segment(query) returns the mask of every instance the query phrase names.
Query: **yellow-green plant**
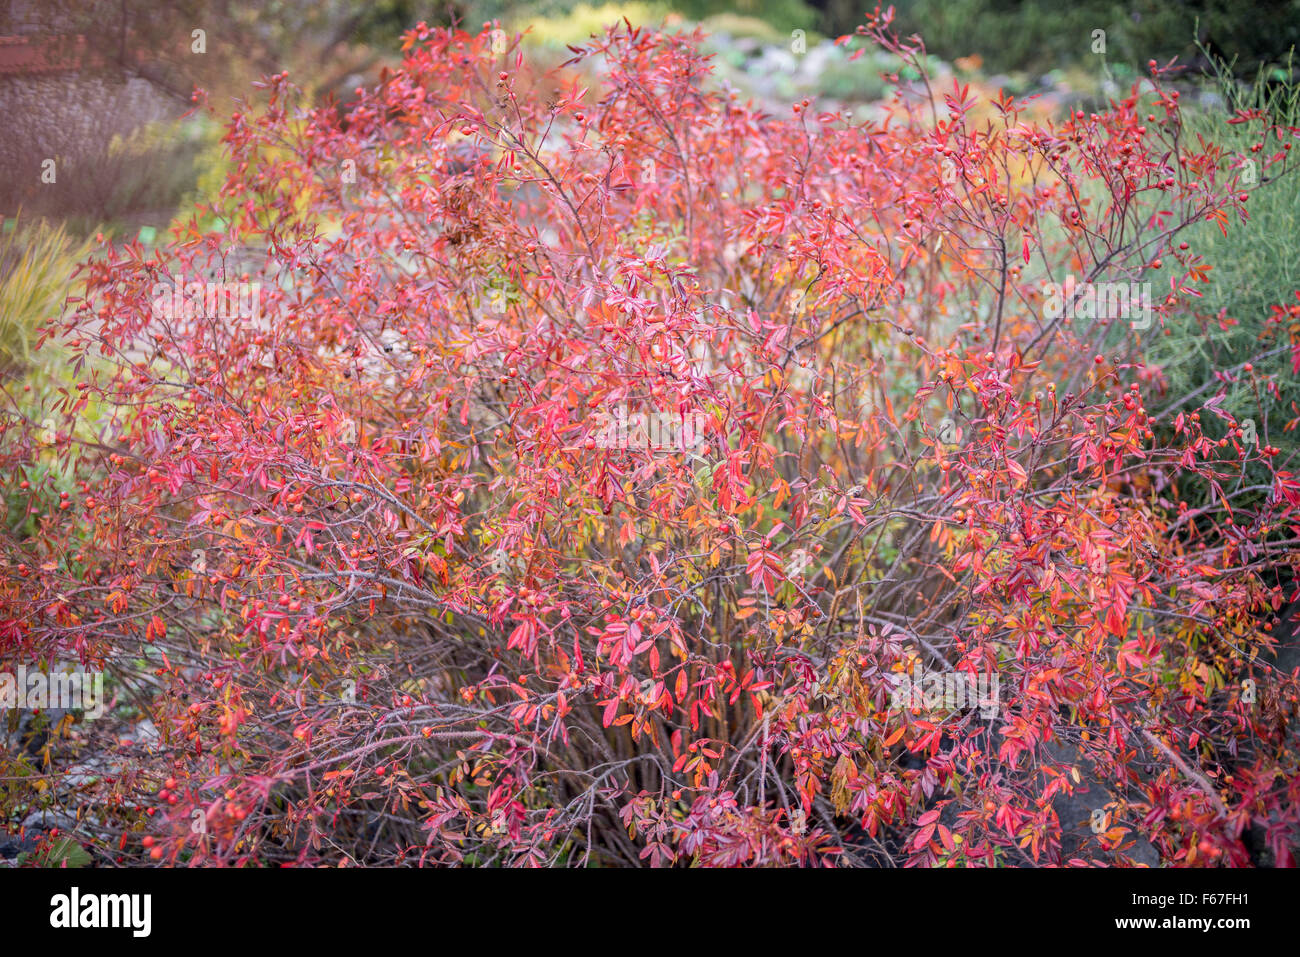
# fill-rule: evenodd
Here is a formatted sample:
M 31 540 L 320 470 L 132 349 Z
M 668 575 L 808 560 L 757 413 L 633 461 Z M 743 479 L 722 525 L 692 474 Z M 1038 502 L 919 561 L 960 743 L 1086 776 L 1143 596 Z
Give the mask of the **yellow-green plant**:
M 16 217 L 0 220 L 0 374 L 8 375 L 20 372 L 30 365 L 37 327 L 48 319 L 59 315 L 71 291 L 76 265 L 86 257 L 92 241 L 71 236 L 62 225 L 53 226 L 42 220 L 35 223 L 22 222 Z

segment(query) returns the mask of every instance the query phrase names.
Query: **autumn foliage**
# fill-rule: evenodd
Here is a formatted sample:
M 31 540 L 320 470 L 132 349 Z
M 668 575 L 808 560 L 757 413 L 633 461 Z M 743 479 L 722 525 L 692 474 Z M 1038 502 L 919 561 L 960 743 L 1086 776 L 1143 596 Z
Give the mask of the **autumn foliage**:
M 1245 363 L 1193 394 L 1173 395 L 1143 349 L 1189 309 L 1214 272 L 1183 234 L 1206 219 L 1230 230 L 1248 213 L 1250 191 L 1285 173 L 1296 133 L 1255 114 L 1236 118 L 1258 132 L 1261 185 L 1243 186 L 1239 158 L 1182 134 L 1178 98 L 1159 67 L 1107 110 L 1054 119 L 1005 95 L 929 83 L 916 42 L 894 39 L 882 17 L 843 42 L 884 45 L 902 63 L 894 97 L 869 121 L 800 104 L 773 116 L 717 87 L 696 36 L 619 27 L 583 46 L 560 71 L 536 72 L 500 33 L 419 29 L 407 37 L 404 64 L 347 106 L 310 107 L 282 74 L 227 129 L 231 173 L 218 199 L 156 255 L 105 245 L 84 270 L 88 294 L 48 329 L 45 349 L 65 349 L 72 378 L 49 409 L 26 413 L 13 395 L 0 442 L 10 520 L 0 550 L 0 657 L 7 661 L 77 660 L 109 672 L 118 702 L 152 718 L 162 737 L 147 750 L 122 751 L 110 717 L 80 727 L 119 768 L 77 792 L 89 816 L 81 839 L 110 859 L 200 864 L 889 865 L 1104 863 L 1236 864 L 1293 863 L 1300 836 L 1296 677 L 1274 666 L 1276 612 L 1293 598 L 1300 484 L 1268 442 L 1286 423 L 1223 405 L 1223 385 L 1257 375 Z M 1162 267 L 1149 322 L 1045 313 L 1047 283 L 1145 282 Z M 894 698 L 902 677 L 953 673 L 998 678 L 998 711 Z M 226 318 L 184 291 L 191 282 L 236 284 L 256 307 Z M 651 414 L 703 422 L 699 443 L 646 442 L 636 425 Z M 1275 321 L 1260 316 L 1261 352 L 1300 342 L 1300 316 L 1281 303 Z M 623 447 L 596 439 L 619 409 L 631 426 Z

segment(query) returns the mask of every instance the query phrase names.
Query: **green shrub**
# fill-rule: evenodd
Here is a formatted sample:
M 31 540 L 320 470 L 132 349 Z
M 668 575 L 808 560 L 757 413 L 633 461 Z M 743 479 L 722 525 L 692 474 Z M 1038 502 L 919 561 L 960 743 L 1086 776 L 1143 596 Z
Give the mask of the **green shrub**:
M 506 22 L 520 29 L 530 28 L 529 39 L 534 42 L 554 45 L 577 44 L 602 31 L 605 25 L 625 18 L 636 26 L 657 26 L 669 12 L 667 4 L 638 2 L 615 3 L 543 4 L 536 8 L 528 9 L 525 14 L 512 17 Z
M 1195 61 L 1208 66 L 1205 56 L 1198 56 L 1196 36 L 1214 53 L 1229 51 L 1240 58 L 1238 65 L 1248 69 L 1277 62 L 1300 41 L 1300 3 L 1295 0 L 1267 0 L 1262 4 L 1230 4 L 1223 0 L 1184 2 L 1177 0 L 1134 0 L 1124 3 L 1096 0 L 1067 5 L 1037 0 L 898 0 L 896 26 L 901 33 L 921 33 L 929 51 L 947 60 L 976 53 L 982 57 L 991 71 L 1030 70 L 1044 72 L 1067 65 L 1092 63 L 1099 58 L 1092 50 L 1092 30 L 1106 30 L 1107 60 L 1139 64 L 1155 57 L 1163 62 L 1178 55 L 1183 63 Z M 833 1 L 827 5 L 826 31 L 836 34 L 851 31 L 861 20 L 862 11 L 850 3 Z
M 1262 158 L 1282 148 L 1274 139 L 1257 153 L 1251 148 L 1261 141 L 1255 124 L 1227 122 L 1239 110 L 1260 109 L 1280 123 L 1295 125 L 1300 119 L 1300 83 L 1274 83 L 1263 70 L 1252 84 L 1236 83 L 1220 64 L 1214 89 L 1223 104 L 1220 108 L 1188 112 L 1183 136 L 1203 136 L 1226 151 L 1222 169 L 1254 161 L 1258 186 L 1248 188 L 1248 221 L 1231 225 L 1225 235 L 1213 221 L 1196 225 L 1186 238 L 1193 250 L 1214 265 L 1202 299 L 1194 300 L 1173 319 L 1165 336 L 1155 337 L 1148 357 L 1167 377 L 1170 395 L 1186 394 L 1200 387 L 1217 388 L 1214 372 L 1251 363 L 1254 369 L 1229 386 L 1222 407 L 1237 418 L 1255 420 L 1259 442 L 1280 447 L 1284 458 L 1300 449 L 1295 433 L 1282 431 L 1300 407 L 1300 385 L 1293 374 L 1287 327 L 1267 324 L 1273 306 L 1296 304 L 1295 293 L 1300 287 L 1300 258 L 1296 254 L 1296 239 L 1300 234 L 1300 177 L 1292 170 L 1282 175 L 1282 163 L 1266 169 Z M 1226 422 L 1202 422 L 1208 435 L 1218 438 L 1227 432 Z M 1154 279 L 1156 289 L 1168 284 L 1167 274 Z

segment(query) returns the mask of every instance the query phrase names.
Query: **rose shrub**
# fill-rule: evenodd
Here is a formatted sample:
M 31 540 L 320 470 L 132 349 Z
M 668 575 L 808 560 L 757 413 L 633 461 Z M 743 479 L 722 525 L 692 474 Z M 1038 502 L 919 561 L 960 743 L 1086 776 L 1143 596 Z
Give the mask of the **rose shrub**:
M 48 410 L 9 409 L 0 446 L 8 484 L 0 609 L 6 661 L 74 659 L 109 672 L 119 717 L 77 727 L 112 768 L 78 787 L 84 844 L 109 858 L 202 864 L 821 865 L 1132 863 L 1145 853 L 1175 865 L 1293 863 L 1297 838 L 1296 676 L 1275 667 L 1277 610 L 1293 597 L 1300 479 L 1221 405 L 1222 390 L 1253 375 L 1245 364 L 1178 396 L 1144 356 L 1171 311 L 1199 296 L 1214 274 L 1182 233 L 1207 219 L 1226 231 L 1247 215 L 1237 156 L 1182 135 L 1178 99 L 1159 67 L 1105 112 L 1041 121 L 1013 98 L 929 87 L 918 42 L 892 37 L 886 14 L 842 42 L 879 44 L 918 70 L 869 121 L 800 105 L 774 116 L 713 86 L 698 35 L 618 27 L 582 46 L 559 72 L 539 77 L 499 31 L 413 30 L 402 63 L 347 109 L 307 107 L 283 73 L 228 124 L 229 175 L 218 199 L 156 254 L 106 246 L 85 268 L 87 297 L 47 331 L 46 347 L 67 349 L 71 379 Z M 1047 283 L 1141 283 L 1154 268 L 1169 276 L 1145 318 L 1050 306 Z M 1284 174 L 1297 130 L 1250 116 L 1268 178 Z M 121 714 L 149 715 L 160 737 L 145 749 L 115 739 Z M 1193 480 L 1214 490 L 1209 505 L 1188 510 L 1179 489 Z M 967 679 L 997 700 L 951 700 Z M 704 434 L 645 426 L 691 417 Z M 1083 821 L 1062 811 L 1071 795 L 1095 810 Z M 1209 419 L 1226 420 L 1227 438 L 1204 436 Z

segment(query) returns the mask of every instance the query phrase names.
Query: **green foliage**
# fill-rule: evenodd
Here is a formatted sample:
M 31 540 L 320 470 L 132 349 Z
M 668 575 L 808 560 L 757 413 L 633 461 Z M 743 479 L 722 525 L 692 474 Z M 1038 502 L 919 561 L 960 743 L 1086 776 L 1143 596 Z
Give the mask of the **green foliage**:
M 1183 136 L 1202 136 L 1225 149 L 1224 168 L 1254 162 L 1259 186 L 1249 188 L 1248 221 L 1233 224 L 1225 234 L 1212 222 L 1202 222 L 1189 231 L 1187 242 L 1213 266 L 1202 300 L 1193 300 L 1170 324 L 1167 335 L 1155 338 L 1148 361 L 1160 367 L 1168 379 L 1170 395 L 1184 395 L 1215 382 L 1214 372 L 1252 363 L 1254 370 L 1229 387 L 1223 408 L 1238 418 L 1255 420 L 1260 443 L 1278 446 L 1288 455 L 1300 447 L 1293 433 L 1283 433 L 1283 427 L 1296 413 L 1300 387 L 1293 372 L 1286 326 L 1268 325 L 1272 307 L 1293 305 L 1300 282 L 1300 263 L 1294 247 L 1300 231 L 1300 178 L 1291 170 L 1282 175 L 1283 164 L 1265 168 L 1264 157 L 1279 151 L 1282 144 L 1270 139 L 1258 153 L 1251 148 L 1262 141 L 1254 124 L 1231 124 L 1227 121 L 1239 110 L 1261 109 L 1279 123 L 1294 124 L 1300 117 L 1300 84 L 1272 82 L 1263 70 L 1252 84 L 1236 83 L 1220 64 L 1216 87 L 1224 105 L 1221 109 L 1188 113 Z M 1203 421 L 1207 434 L 1221 437 L 1227 428 L 1222 422 Z M 1158 291 L 1168 281 L 1157 275 L 1153 283 Z M 1277 391 L 1263 387 L 1271 380 Z
M 19 865 L 30 864 L 41 867 L 56 867 L 79 868 L 88 866 L 93 862 L 90 854 L 72 837 L 60 836 L 41 849 L 33 853 L 24 852 L 17 857 Z
M 819 26 L 821 19 L 819 12 L 800 0 L 736 0 L 726 3 L 715 0 L 676 0 L 671 6 L 691 19 L 702 20 L 717 15 L 736 15 L 749 18 L 762 18 L 787 40 L 791 31 L 795 29 L 810 31 Z M 859 9 L 855 26 L 862 21 L 862 11 Z
M 896 26 L 901 33 L 920 32 L 930 52 L 948 59 L 979 53 L 988 68 L 995 71 L 1030 70 L 1042 72 L 1068 64 L 1086 65 L 1101 60 L 1092 50 L 1092 30 L 1106 30 L 1106 60 L 1142 63 L 1153 57 L 1163 61 L 1179 55 L 1185 64 L 1196 59 L 1195 37 L 1199 36 L 1213 52 L 1232 51 L 1246 68 L 1277 61 L 1300 40 L 1300 3 L 1295 0 L 1269 0 L 1262 4 L 1234 4 L 1221 0 L 1182 2 L 1178 0 L 1136 0 L 1126 3 L 1092 0 L 1066 5 L 1044 0 L 898 0 Z M 862 11 L 848 4 L 829 4 L 826 30 L 845 33 L 859 23 Z
M 544 3 L 510 17 L 507 22 L 520 29 L 530 28 L 529 38 L 534 42 L 553 45 L 576 44 L 587 40 L 591 35 L 601 33 L 607 24 L 617 22 L 625 18 L 635 26 L 657 26 L 669 12 L 667 5 L 655 2 L 623 2 L 591 5 L 566 3 L 556 4 Z
M 787 44 L 790 39 L 789 35 L 781 32 L 765 19 L 732 13 L 719 13 L 706 18 L 700 24 L 712 38 L 722 35 L 730 38 L 752 40 L 766 44 Z
M 497 20 L 512 29 L 531 28 L 531 39 L 544 43 L 576 43 L 625 17 L 635 25 L 657 25 L 667 16 L 674 12 L 695 21 L 718 20 L 713 29 L 772 42 L 788 42 L 792 29 L 815 30 L 824 19 L 818 9 L 800 0 L 635 0 L 619 2 L 578 2 L 574 0 L 539 0 L 535 2 L 516 2 L 512 0 L 473 0 L 469 2 L 436 4 L 417 0 L 379 0 L 358 10 L 353 26 L 352 40 L 365 43 L 392 44 L 403 32 L 422 20 L 430 24 L 450 24 L 454 18 L 466 29 L 476 29 L 481 23 Z M 861 10 L 857 10 L 855 24 L 862 21 Z
M 194 137 L 200 145 L 193 160 L 193 186 L 178 207 L 184 219 L 196 212 L 201 205 L 212 201 L 217 195 L 229 172 L 229 159 L 221 139 L 221 127 L 206 117 L 196 121 Z M 201 225 L 211 227 L 216 225 L 216 218 L 199 216 Z

